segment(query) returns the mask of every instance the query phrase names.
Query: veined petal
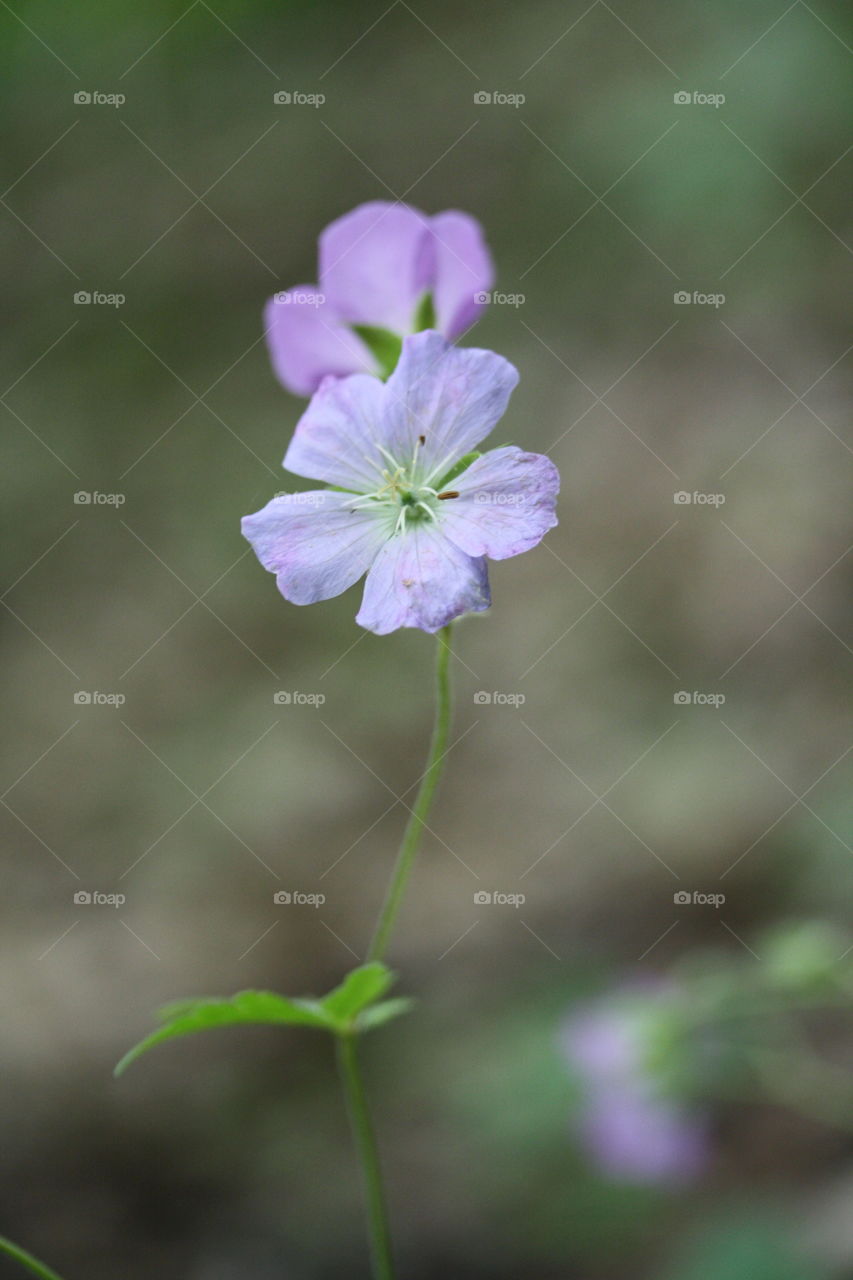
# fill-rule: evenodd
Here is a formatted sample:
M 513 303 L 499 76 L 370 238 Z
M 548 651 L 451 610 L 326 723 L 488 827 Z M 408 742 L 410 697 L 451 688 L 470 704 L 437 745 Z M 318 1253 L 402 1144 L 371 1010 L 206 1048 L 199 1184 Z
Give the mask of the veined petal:
M 486 565 L 483 559 L 470 557 L 443 536 L 433 523 L 419 522 L 387 541 L 376 556 L 367 576 L 362 605 L 355 621 L 377 634 L 386 634 L 402 627 L 415 627 L 433 633 L 462 613 L 482 611 L 489 607 L 490 597 Z
M 378 201 L 364 204 L 330 224 L 321 234 L 319 242 L 319 265 L 321 288 L 341 315 L 349 322 L 385 328 L 400 334 L 410 333 L 418 299 L 430 287 L 434 269 L 434 247 L 429 220 L 420 211 L 404 205 Z
M 373 492 L 384 484 L 382 470 L 389 465 L 380 450 L 384 387 L 379 379 L 362 374 L 356 374 L 344 379 L 325 378 L 299 421 L 282 465 L 294 474 L 336 485 L 362 493 Z
M 309 604 L 335 597 L 356 582 L 367 570 L 389 533 L 388 523 L 371 510 L 355 509 L 353 496 L 326 490 L 318 490 L 276 497 L 258 512 L 243 518 L 241 527 L 263 567 L 276 574 L 278 588 L 285 598 L 295 604 Z
M 493 263 L 479 222 L 469 215 L 455 211 L 447 211 L 434 216 L 431 221 L 435 242 L 435 277 L 433 285 L 433 297 L 438 330 L 449 339 L 455 339 L 473 324 L 487 304 L 477 296 L 491 290 L 494 276 Z
M 361 339 L 350 329 L 327 300 L 319 301 L 322 296 L 316 285 L 301 285 L 275 295 L 266 305 L 264 319 L 268 348 L 275 373 L 286 388 L 298 395 L 310 396 L 325 375 L 341 377 L 358 372 L 378 374 L 379 370 L 374 357 Z
M 449 487 L 460 496 L 440 502 L 439 518 L 441 530 L 469 555 L 503 559 L 525 552 L 538 544 L 548 531 L 558 524 L 555 508 L 560 482 L 558 470 L 551 460 L 543 455 L 525 452 L 514 446 L 491 451 L 474 461 Z
M 386 384 L 386 408 L 384 418 L 384 443 L 397 460 L 412 459 L 421 436 L 424 440 L 418 452 L 421 474 L 427 484 L 440 480 L 450 467 L 488 436 L 506 409 L 509 397 L 518 381 L 518 371 L 506 360 L 491 351 L 453 347 L 436 331 L 426 331 L 406 338 L 398 365 Z

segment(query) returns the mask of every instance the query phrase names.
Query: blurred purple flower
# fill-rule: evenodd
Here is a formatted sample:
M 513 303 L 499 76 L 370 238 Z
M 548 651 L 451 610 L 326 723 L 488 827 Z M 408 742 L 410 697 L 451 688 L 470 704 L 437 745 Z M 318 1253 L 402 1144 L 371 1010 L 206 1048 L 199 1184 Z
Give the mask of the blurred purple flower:
M 433 327 L 452 340 L 476 322 L 493 280 L 493 264 L 478 221 L 466 214 L 451 210 L 429 217 L 409 206 L 390 202 L 372 202 L 360 206 L 328 225 L 319 238 L 319 285 L 298 285 L 269 299 L 265 313 L 265 325 L 273 367 L 283 385 L 298 395 L 312 395 L 325 375 L 340 377 L 359 372 L 377 375 L 383 372 L 374 353 L 352 326 L 363 326 L 403 337 L 419 329 Z M 431 297 L 433 314 L 428 323 L 418 323 L 418 314 L 427 296 Z
M 274 497 L 261 511 L 243 518 L 242 529 L 264 567 L 275 574 L 281 595 L 295 604 L 307 604 L 335 597 L 368 573 L 358 623 L 379 635 L 410 626 L 434 632 L 465 611 L 482 611 L 491 604 L 485 558 L 504 559 L 533 548 L 556 523 L 557 469 L 547 457 L 506 446 L 482 455 L 470 455 L 500 419 L 519 376 L 513 365 L 492 352 L 451 346 L 436 332 L 428 331 L 405 338 L 400 361 L 387 383 L 362 374 L 324 380 L 298 424 L 283 464 L 289 471 L 337 487 Z
M 581 1139 L 599 1167 L 613 1179 L 641 1182 L 681 1181 L 698 1175 L 708 1162 L 709 1150 L 704 1119 L 665 1094 L 649 1062 L 649 1036 L 655 991 L 637 993 L 637 1005 L 631 1005 L 623 998 L 606 998 L 570 1017 L 561 1034 L 561 1048 L 583 1086 L 582 1112 L 578 1123 Z M 662 999 L 672 993 L 668 989 L 657 993 Z

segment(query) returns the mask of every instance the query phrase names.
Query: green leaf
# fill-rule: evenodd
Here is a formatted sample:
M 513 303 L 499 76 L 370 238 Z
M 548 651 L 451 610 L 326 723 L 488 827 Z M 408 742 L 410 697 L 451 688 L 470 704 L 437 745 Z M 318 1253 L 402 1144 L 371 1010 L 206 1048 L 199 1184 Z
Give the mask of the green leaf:
M 225 1026 L 254 1024 L 301 1025 L 330 1030 L 336 1029 L 319 1002 L 312 1000 L 291 1000 L 271 992 L 244 991 L 231 998 L 209 998 L 184 1000 L 171 1003 L 160 1010 L 159 1017 L 164 1024 L 133 1047 L 116 1066 L 114 1074 L 120 1076 L 131 1063 L 154 1046 L 176 1037 Z
M 443 490 L 456 478 L 460 475 L 477 459 L 482 456 L 481 452 L 475 450 L 464 455 L 445 475 L 438 484 L 438 490 Z
M 157 1045 L 174 1038 L 207 1030 L 236 1025 L 300 1025 L 324 1030 L 342 1036 L 369 1029 L 406 1011 L 410 1001 L 394 1000 L 375 1005 L 394 982 L 394 974 L 382 963 L 370 962 L 351 971 L 341 984 L 321 999 L 310 998 L 290 999 L 271 992 L 243 991 L 230 998 L 183 999 L 164 1005 L 157 1014 L 162 1025 L 133 1047 L 120 1061 L 113 1072 L 118 1077 L 132 1062 Z
M 381 375 L 384 380 L 392 373 L 396 366 L 402 350 L 402 337 L 384 328 L 357 324 L 352 326 L 353 331 L 365 343 L 380 366 Z
M 415 332 L 436 328 L 436 317 L 432 293 L 426 292 L 420 300 L 415 316 L 414 328 Z
M 404 997 L 400 997 L 374 1004 L 366 1008 L 358 1015 L 356 1024 L 359 1032 L 372 1030 L 395 1018 L 408 1012 L 414 1005 L 414 1000 Z
M 336 988 L 320 1002 L 323 1010 L 342 1030 L 347 1029 L 357 1015 L 368 1006 L 385 994 L 394 981 L 394 976 L 386 966 L 379 962 L 371 962 L 351 971 L 340 985 Z

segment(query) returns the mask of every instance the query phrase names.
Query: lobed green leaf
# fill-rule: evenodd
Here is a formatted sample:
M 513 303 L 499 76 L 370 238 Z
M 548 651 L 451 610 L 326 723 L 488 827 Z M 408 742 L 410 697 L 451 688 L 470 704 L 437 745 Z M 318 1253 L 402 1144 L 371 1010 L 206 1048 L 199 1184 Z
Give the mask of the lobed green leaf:
M 345 1030 L 356 1016 L 364 1009 L 385 994 L 394 981 L 394 976 L 386 966 L 379 962 L 370 962 L 350 972 L 339 986 L 330 993 L 320 1002 L 323 1009 L 341 1029 Z
M 371 1029 L 406 1011 L 411 1002 L 401 999 L 377 1003 L 393 983 L 394 976 L 383 963 L 371 962 L 351 971 L 340 985 L 323 998 L 288 998 L 271 992 L 247 990 L 228 998 L 204 998 L 173 1001 L 159 1009 L 158 1016 L 161 1025 L 129 1050 L 116 1066 L 114 1074 L 119 1077 L 130 1064 L 152 1048 L 171 1039 L 203 1031 L 236 1025 L 299 1025 L 324 1030 L 337 1035 L 346 1035 Z
M 163 1025 L 128 1051 L 116 1066 L 114 1074 L 120 1076 L 134 1060 L 158 1044 L 177 1037 L 226 1026 L 257 1024 L 300 1025 L 333 1030 L 328 1016 L 324 1014 L 318 1002 L 310 1000 L 291 1000 L 271 992 L 255 991 L 244 991 L 230 998 L 206 998 L 177 1001 L 163 1007 L 158 1016 Z
M 372 1030 L 401 1015 L 405 1014 L 413 1007 L 415 1002 L 410 998 L 400 997 L 369 1006 L 358 1015 L 356 1024 L 359 1032 Z

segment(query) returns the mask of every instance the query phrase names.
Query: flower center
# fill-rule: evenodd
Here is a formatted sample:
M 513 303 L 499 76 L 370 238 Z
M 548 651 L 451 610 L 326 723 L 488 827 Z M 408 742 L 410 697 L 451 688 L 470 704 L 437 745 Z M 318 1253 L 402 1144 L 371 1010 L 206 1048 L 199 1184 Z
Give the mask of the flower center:
M 401 466 L 389 457 L 389 466 L 382 470 L 381 475 L 385 483 L 373 492 L 365 495 L 354 504 L 354 509 L 380 508 L 393 519 L 393 534 L 404 532 L 407 524 L 436 519 L 438 493 L 434 488 L 424 484 L 418 474 L 416 456 L 408 467 Z
M 415 523 L 428 519 L 435 520 L 436 492 L 433 488 L 418 482 L 414 474 L 415 468 L 414 464 L 408 469 L 398 466 L 392 471 L 386 468 L 382 474 L 387 483 L 375 494 L 375 499 L 388 507 L 395 516 L 394 533 L 404 532 L 407 523 Z
M 428 520 L 436 521 L 439 501 L 459 497 L 458 491 L 446 490 L 440 493 L 424 481 L 424 472 L 418 465 L 420 449 L 425 442 L 425 435 L 418 438 L 411 461 L 406 466 L 399 464 L 389 451 L 382 446 L 377 446 L 383 458 L 388 464 L 380 473 L 384 484 L 371 493 L 364 494 L 352 505 L 352 510 L 378 509 L 387 513 L 393 521 L 392 536 L 405 531 L 407 522 L 414 523 Z

